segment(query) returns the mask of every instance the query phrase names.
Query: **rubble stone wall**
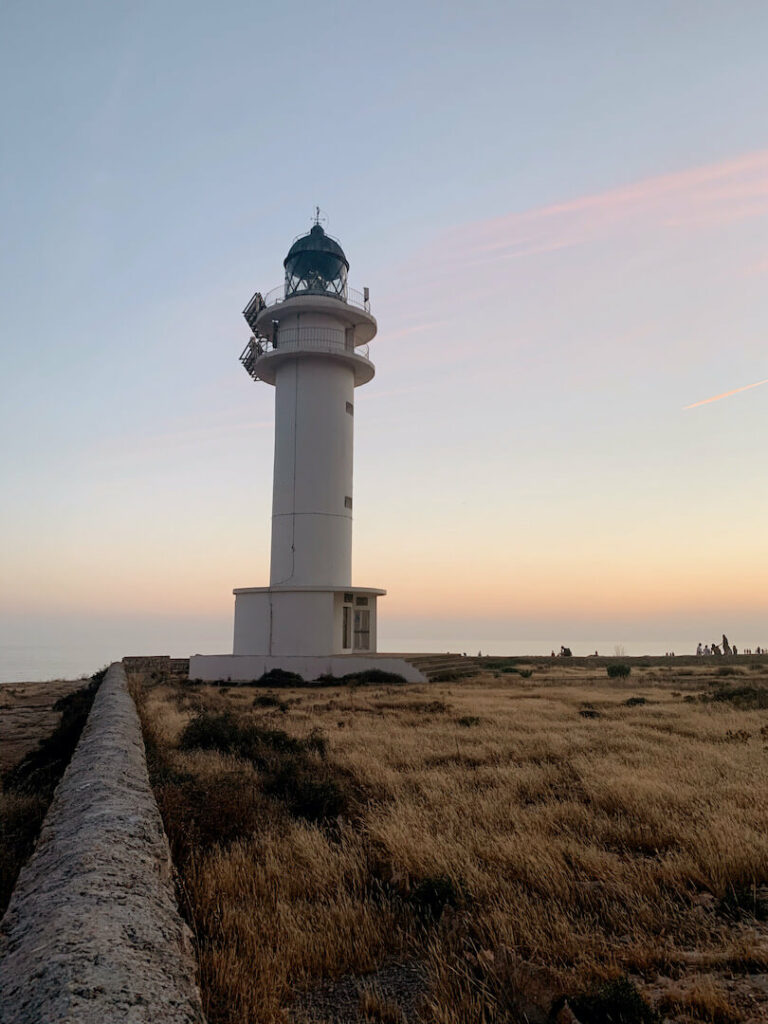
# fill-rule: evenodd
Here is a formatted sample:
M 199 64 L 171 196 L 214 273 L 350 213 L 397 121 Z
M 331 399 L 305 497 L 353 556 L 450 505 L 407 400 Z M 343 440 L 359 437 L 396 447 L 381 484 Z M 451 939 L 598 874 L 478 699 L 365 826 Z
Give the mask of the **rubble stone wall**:
M 100 687 L 76 751 L 56 791 L 34 853 L 21 872 L 8 909 L 0 927 L 0 1024 L 105 1024 L 150 1024 L 205 1024 L 189 934 L 176 906 L 169 849 L 149 780 L 140 724 L 121 663 L 114 663 Z

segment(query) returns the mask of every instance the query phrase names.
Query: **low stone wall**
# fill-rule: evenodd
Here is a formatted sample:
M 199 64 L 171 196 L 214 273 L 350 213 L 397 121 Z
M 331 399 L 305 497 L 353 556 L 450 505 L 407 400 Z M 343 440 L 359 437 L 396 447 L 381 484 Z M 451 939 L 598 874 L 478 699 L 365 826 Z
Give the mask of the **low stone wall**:
M 175 658 L 165 655 L 163 656 L 127 656 L 122 659 L 123 666 L 128 673 L 139 672 L 158 672 L 162 675 L 178 678 L 187 678 L 189 669 L 189 658 Z
M 34 853 L 22 871 L 0 930 L 0 1024 L 129 1024 L 204 1024 L 200 995 L 194 980 L 195 965 L 188 933 L 175 904 L 170 856 L 159 813 L 149 782 L 139 720 L 121 664 L 113 664 L 99 689 L 79 744 L 55 794 Z

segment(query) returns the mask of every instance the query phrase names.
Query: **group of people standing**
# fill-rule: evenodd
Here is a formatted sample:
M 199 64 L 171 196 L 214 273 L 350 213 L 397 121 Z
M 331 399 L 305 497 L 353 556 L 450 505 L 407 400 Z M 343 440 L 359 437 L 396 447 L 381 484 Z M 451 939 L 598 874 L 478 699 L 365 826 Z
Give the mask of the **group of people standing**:
M 736 645 L 730 645 L 725 634 L 722 634 L 722 644 L 715 643 L 704 645 L 698 643 L 696 651 L 697 656 L 724 656 L 736 655 L 740 652 L 737 649 Z M 765 649 L 758 646 L 754 652 L 757 655 L 766 653 Z M 745 649 L 741 653 L 746 655 L 754 653 L 751 649 Z

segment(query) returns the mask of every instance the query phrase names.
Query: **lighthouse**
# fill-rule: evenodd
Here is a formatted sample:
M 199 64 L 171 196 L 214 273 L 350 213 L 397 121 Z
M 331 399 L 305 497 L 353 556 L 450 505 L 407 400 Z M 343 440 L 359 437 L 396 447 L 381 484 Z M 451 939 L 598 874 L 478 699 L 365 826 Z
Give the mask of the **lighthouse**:
M 239 360 L 255 382 L 275 388 L 275 437 L 269 586 L 235 588 L 234 655 L 291 656 L 320 656 L 375 653 L 377 600 L 385 590 L 352 585 L 353 461 L 356 391 L 375 376 L 367 347 L 378 331 L 366 288 L 362 293 L 348 286 L 349 263 L 339 242 L 324 231 L 318 212 L 310 231 L 293 242 L 284 261 L 284 283 L 266 294 L 256 293 L 243 311 L 252 335 Z

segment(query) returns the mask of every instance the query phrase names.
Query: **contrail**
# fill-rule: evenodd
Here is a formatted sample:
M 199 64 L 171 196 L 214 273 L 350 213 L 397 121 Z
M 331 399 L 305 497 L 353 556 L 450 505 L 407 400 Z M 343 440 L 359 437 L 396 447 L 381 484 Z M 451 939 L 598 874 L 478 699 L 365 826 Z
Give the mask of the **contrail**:
M 737 388 L 691 404 L 682 408 L 685 410 L 691 409 L 706 404 L 711 403 L 730 396 L 759 386 L 768 383 L 768 378 L 755 383 Z

